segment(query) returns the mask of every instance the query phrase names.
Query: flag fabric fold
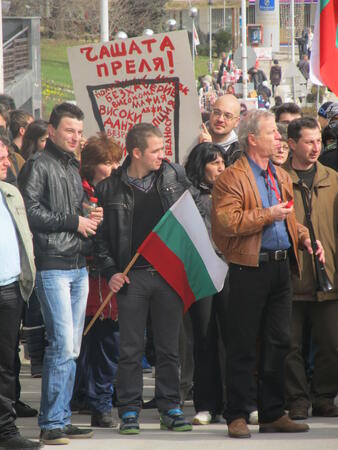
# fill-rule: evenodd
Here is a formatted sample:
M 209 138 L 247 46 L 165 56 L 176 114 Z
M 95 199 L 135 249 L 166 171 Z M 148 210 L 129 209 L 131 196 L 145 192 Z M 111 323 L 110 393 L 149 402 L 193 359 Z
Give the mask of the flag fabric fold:
M 338 80 L 337 73 L 338 51 L 338 0 L 320 0 L 317 6 L 313 41 L 310 62 L 310 77 L 312 82 L 316 84 L 322 84 L 326 86 L 338 96 Z
M 138 249 L 138 253 L 142 254 L 176 292 L 182 299 L 185 311 L 197 300 L 213 295 L 222 290 L 228 269 L 225 262 L 216 255 L 203 220 L 189 191 L 185 192 L 163 216 L 159 222 Z

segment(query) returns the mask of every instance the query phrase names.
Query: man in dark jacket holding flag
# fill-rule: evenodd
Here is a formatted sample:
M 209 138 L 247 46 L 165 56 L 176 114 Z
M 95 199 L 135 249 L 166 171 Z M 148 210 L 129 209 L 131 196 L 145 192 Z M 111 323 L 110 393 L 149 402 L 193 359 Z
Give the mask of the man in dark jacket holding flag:
M 143 256 L 138 257 L 127 277 L 122 273 L 144 240 L 165 213 L 187 189 L 192 189 L 183 168 L 164 159 L 164 142 L 160 130 L 150 124 L 142 123 L 134 126 L 127 135 L 126 140 L 127 158 L 121 167 L 97 186 L 97 194 L 100 204 L 104 210 L 104 219 L 95 240 L 96 253 L 99 267 L 108 280 L 110 288 L 117 296 L 120 331 L 120 358 L 117 377 L 117 391 L 119 414 L 121 421 L 119 432 L 123 434 L 139 434 L 138 416 L 142 405 L 142 367 L 141 362 L 144 351 L 144 333 L 149 310 L 151 314 L 156 354 L 156 369 L 155 398 L 161 417 L 161 429 L 170 429 L 174 431 L 190 431 L 192 427 L 179 408 L 178 338 L 183 310 L 183 303 L 178 295 L 165 280 Z

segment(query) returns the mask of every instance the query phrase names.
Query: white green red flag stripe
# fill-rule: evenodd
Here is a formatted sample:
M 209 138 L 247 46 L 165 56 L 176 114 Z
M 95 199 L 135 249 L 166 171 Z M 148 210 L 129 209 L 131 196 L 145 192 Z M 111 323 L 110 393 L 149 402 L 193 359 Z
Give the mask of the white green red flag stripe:
M 178 294 L 183 302 L 185 311 L 197 300 L 212 295 L 222 290 L 228 268 L 224 261 L 217 256 L 209 238 L 207 230 L 201 216 L 189 191 L 186 191 L 165 214 L 138 249 L 138 253 L 142 254 Z
M 310 77 L 312 82 L 319 85 L 325 85 L 338 96 L 338 78 L 337 74 L 338 54 L 338 0 L 320 0 L 318 3 L 316 13 L 314 34 L 310 64 Z

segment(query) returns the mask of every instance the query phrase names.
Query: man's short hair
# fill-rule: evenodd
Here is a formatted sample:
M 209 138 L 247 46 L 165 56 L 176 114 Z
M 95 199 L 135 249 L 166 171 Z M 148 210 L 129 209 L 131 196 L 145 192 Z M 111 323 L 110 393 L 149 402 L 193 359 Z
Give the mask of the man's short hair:
M 153 125 L 149 123 L 141 123 L 134 125 L 128 133 L 126 137 L 126 149 L 129 155 L 132 156 L 132 150 L 135 148 L 139 148 L 143 152 L 148 146 L 148 138 L 155 136 L 161 138 L 163 137 L 161 132 L 158 128 Z
M 276 65 L 278 65 L 278 60 L 276 59 L 272 62 Z
M 240 147 L 243 151 L 248 151 L 248 135 L 250 134 L 257 135 L 260 130 L 260 123 L 262 119 L 274 118 L 274 116 L 271 112 L 264 110 L 250 110 L 241 120 L 239 125 L 238 134 L 238 139 Z
M 29 124 L 29 120 L 34 118 L 33 117 L 30 113 L 29 113 L 23 110 L 13 110 L 10 114 L 10 119 L 9 126 L 12 137 L 14 140 L 19 134 L 20 128 L 24 128 L 26 129 Z
M 16 109 L 16 106 L 13 98 L 10 96 L 6 94 L 0 94 L 0 104 L 4 106 L 8 112 Z
M 302 111 L 300 107 L 296 104 L 292 102 L 287 102 L 289 103 L 284 103 L 275 110 L 275 114 L 276 122 L 279 122 L 280 118 L 280 117 L 283 113 L 298 114 L 302 115 Z
M 316 129 L 316 128 L 320 129 L 319 125 L 316 119 L 312 117 L 306 116 L 292 121 L 288 126 L 288 138 L 290 138 L 297 142 L 301 136 L 301 130 L 305 128 L 310 129 Z
M 62 118 L 66 117 L 74 119 L 81 121 L 84 119 L 84 114 L 80 108 L 72 103 L 65 102 L 55 106 L 52 111 L 50 116 L 49 123 L 55 129 L 57 128 Z

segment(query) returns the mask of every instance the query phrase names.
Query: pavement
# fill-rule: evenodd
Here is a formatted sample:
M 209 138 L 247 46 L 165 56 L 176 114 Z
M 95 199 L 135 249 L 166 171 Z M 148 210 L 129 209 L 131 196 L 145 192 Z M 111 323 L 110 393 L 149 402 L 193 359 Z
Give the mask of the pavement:
M 306 421 L 310 426 L 310 431 L 306 433 L 292 434 L 259 434 L 257 426 L 250 426 L 252 434 L 251 439 L 232 439 L 227 436 L 227 428 L 225 422 L 204 426 L 194 426 L 193 432 L 177 433 L 160 430 L 158 412 L 154 410 L 144 410 L 140 417 L 141 431 L 140 435 L 132 436 L 123 436 L 119 435 L 116 428 L 106 429 L 93 427 L 95 436 L 87 440 L 73 440 L 66 448 L 70 450 L 179 450 L 199 450 L 220 449 L 231 450 L 235 449 L 256 450 L 338 450 L 338 418 L 310 418 Z M 21 399 L 33 407 L 39 409 L 41 379 L 33 379 L 30 375 L 30 368 L 28 362 L 24 361 L 22 366 L 21 375 L 22 394 Z M 19 418 L 17 423 L 23 436 L 32 439 L 38 439 L 39 429 L 37 425 L 37 418 Z M 154 387 L 154 380 L 151 374 L 144 374 L 144 396 L 145 402 L 153 397 Z M 72 420 L 73 424 L 82 427 L 88 427 L 90 423 L 90 416 L 74 413 Z M 184 408 L 185 415 L 191 419 L 194 415 L 194 410 L 191 402 L 187 402 Z M 117 419 L 116 409 L 113 416 Z

